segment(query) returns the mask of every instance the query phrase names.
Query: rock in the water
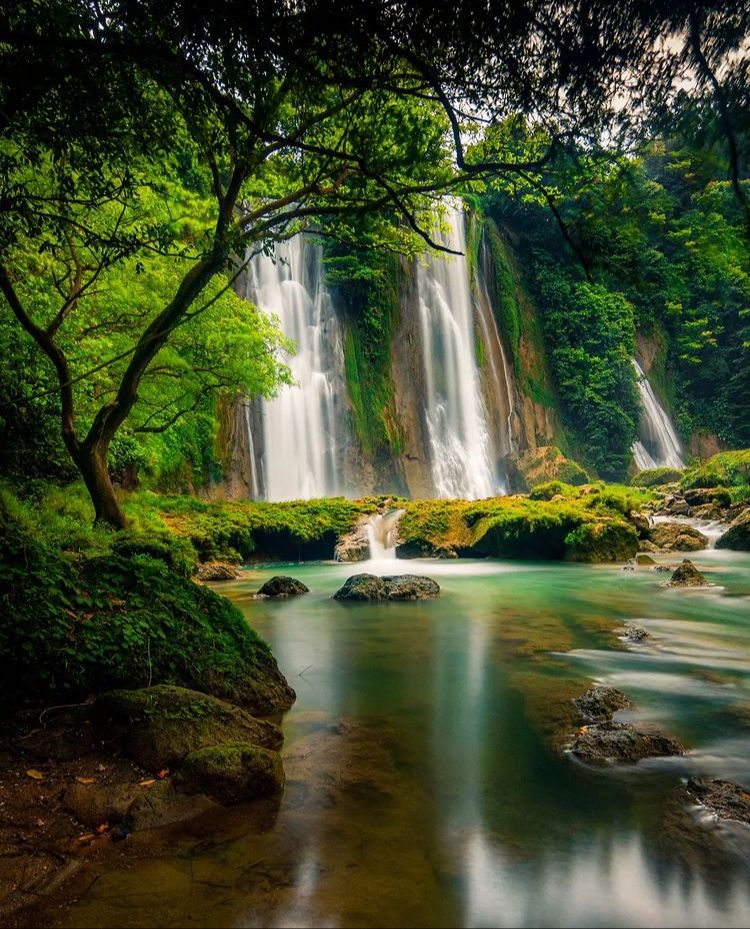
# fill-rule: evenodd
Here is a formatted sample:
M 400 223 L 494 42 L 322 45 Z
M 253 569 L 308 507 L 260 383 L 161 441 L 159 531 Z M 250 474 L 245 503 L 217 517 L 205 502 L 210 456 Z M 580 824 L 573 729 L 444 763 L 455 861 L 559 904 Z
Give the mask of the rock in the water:
M 697 587 L 708 586 L 708 583 L 704 576 L 700 573 L 692 561 L 685 559 L 677 568 L 674 572 L 669 582 L 668 586 L 673 587 Z
M 258 596 L 269 597 L 283 597 L 300 595 L 309 592 L 309 588 L 304 583 L 290 576 L 274 576 L 264 583 L 257 593 Z
M 370 545 L 367 524 L 368 517 L 363 517 L 354 530 L 340 537 L 337 543 L 334 556 L 337 561 L 345 563 L 359 562 L 368 560 L 370 556 Z
M 594 762 L 610 760 L 625 762 L 635 762 L 650 757 L 665 757 L 683 754 L 684 749 L 677 741 L 666 735 L 639 730 L 630 724 L 610 722 L 581 727 L 574 737 L 571 749 L 573 754 L 585 761 Z
M 663 510 L 673 516 L 679 515 L 686 516 L 690 515 L 690 505 L 681 493 L 676 492 L 665 496 L 663 503 Z
M 696 551 L 707 548 L 709 544 L 709 538 L 696 529 L 683 523 L 674 522 L 658 523 L 649 529 L 648 536 L 649 541 L 656 545 L 658 549 L 665 551 Z
M 333 599 L 351 601 L 381 601 L 386 599 L 386 591 L 384 579 L 378 576 L 363 573 L 349 577 L 341 588 L 333 595 Z
M 284 773 L 280 754 L 243 742 L 234 742 L 201 749 L 188 755 L 180 769 L 173 779 L 176 790 L 189 794 L 201 794 L 224 805 L 229 805 L 276 794 L 284 787 Z
M 656 565 L 655 559 L 648 554 L 644 552 L 638 552 L 635 557 L 636 565 L 641 566 L 652 566 Z
M 359 574 L 348 578 L 344 585 L 334 594 L 334 599 L 348 601 L 422 600 L 438 596 L 440 592 L 439 585 L 433 580 L 425 576 L 404 575 L 379 577 L 369 574 Z
M 732 522 L 726 532 L 716 541 L 716 548 L 745 551 L 750 551 L 750 507 L 748 507 Z
M 383 577 L 386 589 L 386 600 L 417 600 L 430 599 L 436 597 L 440 594 L 440 587 L 435 581 L 428 577 L 412 575 L 398 575 Z
M 155 771 L 173 767 L 181 762 L 190 752 L 225 741 L 242 741 L 274 749 L 281 746 L 283 739 L 282 731 L 272 723 L 256 719 L 244 710 L 217 698 L 179 687 L 160 685 L 148 689 L 114 691 L 101 695 L 94 705 L 93 716 L 97 729 L 104 738 L 118 741 L 129 755 L 145 768 Z
M 627 623 L 623 629 L 624 637 L 627 641 L 637 643 L 643 642 L 648 636 L 648 632 L 641 627 L 633 623 Z
M 636 530 L 642 536 L 648 533 L 651 523 L 648 515 L 638 511 L 631 511 L 629 515 L 629 520 Z
M 214 801 L 207 796 L 200 794 L 190 795 L 178 792 L 170 781 L 160 781 L 146 788 L 141 788 L 140 792 L 130 805 L 122 821 L 128 831 L 132 832 L 161 827 L 185 821 L 213 810 L 219 809 Z
M 217 562 L 206 562 L 197 564 L 194 571 L 194 577 L 198 580 L 204 582 L 213 582 L 237 579 L 240 575 L 236 567 L 227 563 Z
M 613 688 L 601 685 L 597 685 L 590 688 L 579 697 L 573 701 L 584 718 L 595 721 L 611 720 L 614 713 L 619 710 L 631 706 L 631 702 L 625 694 Z
M 750 792 L 735 783 L 723 780 L 706 778 L 690 778 L 687 785 L 688 792 L 694 799 L 721 819 L 732 820 L 750 824 Z

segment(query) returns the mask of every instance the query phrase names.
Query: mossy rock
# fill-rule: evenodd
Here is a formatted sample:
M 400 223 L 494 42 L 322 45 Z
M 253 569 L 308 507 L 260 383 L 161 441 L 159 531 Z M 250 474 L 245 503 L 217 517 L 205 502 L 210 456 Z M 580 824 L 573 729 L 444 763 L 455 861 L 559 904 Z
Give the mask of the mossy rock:
M 517 467 L 529 490 L 540 484 L 556 481 L 569 485 L 578 486 L 589 483 L 590 479 L 586 471 L 574 461 L 568 458 L 555 446 L 543 446 L 526 451 L 518 460 Z
M 636 556 L 639 545 L 638 535 L 634 528 L 629 524 L 612 521 L 598 521 L 583 524 L 568 534 L 565 540 L 566 550 L 565 560 L 598 563 L 628 561 Z
M 244 742 L 231 742 L 198 750 L 189 754 L 173 780 L 176 789 L 187 794 L 201 794 L 224 805 L 229 805 L 278 794 L 283 788 L 285 779 L 281 757 L 278 753 Z
M 732 522 L 727 530 L 717 541 L 716 548 L 744 551 L 750 551 L 750 508 L 747 508 Z
M 641 730 L 630 724 L 610 721 L 582 727 L 574 737 L 571 750 L 576 757 L 589 762 L 613 761 L 631 763 L 650 757 L 665 757 L 681 755 L 685 750 L 682 745 L 673 738 L 661 733 Z
M 695 528 L 683 523 L 673 522 L 657 524 L 649 528 L 647 535 L 648 540 L 663 551 L 698 551 L 709 547 L 709 538 Z
M 298 596 L 309 592 L 309 588 L 299 580 L 289 576 L 274 576 L 265 582 L 258 591 L 257 596 L 273 598 L 280 598 L 292 596 Z
M 658 467 L 660 468 L 648 469 L 639 472 L 632 478 L 631 482 L 632 486 L 647 488 L 662 486 L 680 481 L 684 474 L 684 470 L 667 467 Z
M 691 560 L 685 559 L 677 568 L 672 575 L 671 579 L 668 586 L 673 587 L 703 587 L 708 586 L 708 582 Z
M 145 768 L 154 771 L 176 767 L 190 752 L 225 741 L 241 741 L 273 749 L 279 748 L 284 740 L 281 730 L 270 722 L 255 719 L 246 711 L 214 697 L 176 686 L 160 685 L 148 689 L 111 691 L 100 696 L 93 707 L 93 718 L 102 736 L 115 739 L 122 744 L 129 755 Z

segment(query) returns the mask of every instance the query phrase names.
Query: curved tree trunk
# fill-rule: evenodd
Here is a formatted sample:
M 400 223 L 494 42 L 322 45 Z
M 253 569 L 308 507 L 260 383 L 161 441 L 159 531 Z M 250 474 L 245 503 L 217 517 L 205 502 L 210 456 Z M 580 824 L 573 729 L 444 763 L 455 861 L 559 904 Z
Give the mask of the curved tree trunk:
M 107 464 L 107 444 L 100 441 L 90 446 L 83 446 L 76 457 L 76 462 L 95 508 L 95 524 L 106 524 L 117 530 L 125 528 L 126 520 L 112 483 Z

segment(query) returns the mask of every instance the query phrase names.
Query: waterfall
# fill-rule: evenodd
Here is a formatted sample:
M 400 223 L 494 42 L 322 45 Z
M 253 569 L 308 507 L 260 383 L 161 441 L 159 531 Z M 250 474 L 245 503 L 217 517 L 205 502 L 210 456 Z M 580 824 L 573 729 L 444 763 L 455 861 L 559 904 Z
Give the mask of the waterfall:
M 288 241 L 276 246 L 273 256 L 259 254 L 250 261 L 245 278 L 244 296 L 264 311 L 278 317 L 282 331 L 296 345 L 296 352 L 288 361 L 295 384 L 281 389 L 277 398 L 259 401 L 263 441 L 257 442 L 261 480 L 254 479 L 259 492 L 268 500 L 307 499 L 341 493 L 337 451 L 336 427 L 343 379 L 343 358 L 339 328 L 323 278 L 322 249 L 318 244 L 301 234 Z
M 660 467 L 684 468 L 681 444 L 669 417 L 660 403 L 638 361 L 633 358 L 633 363 L 637 376 L 638 388 L 643 409 L 639 427 L 639 438 L 634 444 L 632 449 L 636 466 L 640 471 Z
M 371 560 L 388 560 L 396 558 L 396 532 L 398 522 L 405 512 L 402 508 L 390 511 L 384 514 L 374 514 L 368 518 L 366 525 Z
M 435 492 L 438 497 L 459 497 L 474 499 L 490 496 L 498 490 L 491 461 L 490 439 L 480 388 L 479 373 L 476 361 L 474 319 L 467 262 L 464 255 L 452 256 L 430 254 L 418 265 L 416 277 L 425 375 L 425 416 L 429 441 L 430 463 Z M 448 213 L 449 232 L 438 235 L 440 243 L 462 253 L 465 249 L 464 215 L 460 208 L 452 206 Z

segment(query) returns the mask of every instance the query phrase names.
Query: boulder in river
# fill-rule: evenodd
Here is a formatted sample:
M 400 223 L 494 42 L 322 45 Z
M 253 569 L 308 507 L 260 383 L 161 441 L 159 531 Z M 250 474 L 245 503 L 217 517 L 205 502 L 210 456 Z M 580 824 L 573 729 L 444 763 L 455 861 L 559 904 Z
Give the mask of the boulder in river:
M 648 540 L 656 545 L 658 549 L 665 551 L 697 551 L 707 548 L 709 544 L 709 538 L 695 528 L 684 523 L 676 522 L 666 522 L 657 524 L 649 529 Z
M 197 564 L 194 570 L 194 578 L 203 582 L 213 582 L 231 580 L 236 579 L 240 576 L 236 566 L 221 562 L 206 562 Z
M 334 599 L 348 601 L 421 600 L 438 596 L 440 592 L 439 584 L 427 577 L 414 575 L 403 575 L 379 577 L 371 574 L 358 574 L 350 577 L 334 595 Z
M 634 623 L 627 623 L 622 630 L 623 636 L 628 642 L 635 643 L 642 643 L 649 635 L 646 630 Z
M 584 718 L 595 721 L 611 720 L 613 715 L 616 711 L 632 706 L 628 697 L 617 689 L 601 685 L 595 685 L 587 690 L 579 697 L 573 701 Z
M 186 794 L 200 794 L 224 805 L 229 805 L 276 794 L 282 790 L 285 778 L 281 757 L 278 753 L 244 742 L 232 742 L 196 750 L 187 756 L 181 768 L 173 778 L 175 789 Z
M 93 707 L 93 717 L 97 731 L 105 738 L 114 740 L 123 746 L 127 754 L 145 768 L 155 772 L 176 766 L 192 751 L 224 741 L 245 741 L 268 748 L 279 748 L 284 740 L 280 728 L 267 721 L 255 719 L 247 711 L 214 697 L 184 688 L 167 685 L 159 685 L 147 689 L 111 691 L 100 696 Z
M 661 733 L 641 730 L 630 724 L 609 721 L 582 727 L 574 737 L 571 749 L 572 753 L 582 760 L 590 762 L 601 762 L 609 760 L 632 763 L 650 757 L 664 757 L 684 754 L 684 748 L 674 739 Z
M 750 506 L 738 515 L 715 544 L 717 548 L 745 551 L 750 551 Z
M 649 554 L 645 552 L 638 552 L 635 557 L 635 561 L 637 566 L 655 566 L 656 562 L 654 558 Z
M 735 783 L 719 779 L 701 778 L 692 778 L 688 780 L 687 789 L 690 796 L 721 819 L 732 820 L 750 824 L 750 792 Z
M 274 576 L 264 583 L 258 591 L 256 596 L 262 597 L 277 598 L 301 595 L 309 592 L 309 589 L 304 583 L 290 576 Z
M 708 586 L 708 582 L 690 559 L 685 559 L 675 570 L 668 584 L 671 587 L 701 587 Z

